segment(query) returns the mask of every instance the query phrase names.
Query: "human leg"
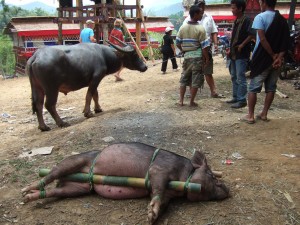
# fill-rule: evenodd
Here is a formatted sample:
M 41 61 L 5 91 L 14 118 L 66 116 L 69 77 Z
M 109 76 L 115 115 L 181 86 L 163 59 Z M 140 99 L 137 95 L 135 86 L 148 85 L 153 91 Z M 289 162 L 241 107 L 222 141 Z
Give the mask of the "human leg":
M 210 89 L 211 93 L 211 97 L 218 97 L 218 93 L 217 95 L 214 79 L 212 75 L 213 73 L 213 58 L 211 58 L 208 65 L 205 67 L 204 68 L 205 79 Z
M 248 65 L 247 59 L 239 59 L 237 60 L 236 61 L 236 72 L 238 88 L 237 89 L 237 98 L 238 102 L 246 102 L 247 92 L 247 82 L 245 74 L 246 73 L 247 63 Z
M 278 69 L 269 68 L 268 75 L 264 81 L 265 85 L 266 96 L 265 97 L 264 106 L 262 112 L 258 115 L 262 120 L 266 121 L 268 120 L 267 117 L 268 111 L 274 99 L 277 86 L 277 83 L 280 72 L 280 70 Z
M 117 82 L 120 81 L 124 81 L 123 80 L 120 76 L 121 70 L 123 69 L 121 69 L 114 75 L 116 79 L 115 81 Z
M 247 82 L 245 74 L 246 73 L 247 63 L 248 65 L 247 59 L 237 59 L 239 60 L 235 60 L 236 77 L 237 89 L 237 102 L 232 105 L 231 104 L 231 108 L 241 108 L 247 106 L 247 99 L 246 101 L 247 93 Z
M 237 102 L 237 92 L 238 86 L 237 82 L 236 67 L 236 62 L 235 60 L 231 60 L 229 67 L 230 77 L 231 75 L 232 87 L 232 99 L 226 102 L 229 103 L 233 103 Z
M 171 57 L 172 66 L 173 70 L 177 70 L 178 68 L 177 61 L 176 60 L 176 56 L 174 55 L 172 56 Z
M 180 96 L 179 105 L 182 106 L 183 106 L 184 97 L 186 90 L 186 86 L 189 86 L 191 82 L 192 71 L 191 69 L 192 63 L 191 59 L 185 59 L 182 66 L 183 69 L 181 74 L 180 83 Z
M 192 60 L 192 76 L 190 88 L 191 96 L 190 102 L 190 106 L 194 107 L 199 105 L 194 101 L 195 99 L 195 97 L 199 88 L 203 88 L 204 82 L 204 74 L 202 68 L 202 59 L 200 58 L 195 58 L 193 59 Z
M 169 57 L 167 54 L 163 54 L 162 64 L 161 69 L 162 72 L 165 73 L 167 68 L 168 61 Z

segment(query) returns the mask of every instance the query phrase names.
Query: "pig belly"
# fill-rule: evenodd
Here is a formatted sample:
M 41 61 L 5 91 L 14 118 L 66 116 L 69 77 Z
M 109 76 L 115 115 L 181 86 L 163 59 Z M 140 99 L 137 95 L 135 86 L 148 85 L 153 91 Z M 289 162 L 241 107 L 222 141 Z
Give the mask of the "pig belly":
M 95 192 L 101 196 L 106 198 L 113 199 L 126 199 L 141 198 L 149 195 L 149 191 L 145 189 L 129 187 L 114 186 L 104 185 L 95 185 L 94 188 Z

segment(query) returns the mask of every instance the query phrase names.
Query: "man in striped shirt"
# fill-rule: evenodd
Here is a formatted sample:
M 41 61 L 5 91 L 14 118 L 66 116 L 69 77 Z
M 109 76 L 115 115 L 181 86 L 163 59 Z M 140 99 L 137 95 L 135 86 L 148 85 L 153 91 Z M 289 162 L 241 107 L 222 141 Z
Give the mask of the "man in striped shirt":
M 176 39 L 176 44 L 179 49 L 184 53 L 183 69 L 180 81 L 180 96 L 179 105 L 183 106 L 184 95 L 186 91 L 186 86 L 190 86 L 191 97 L 190 100 L 190 107 L 195 107 L 199 105 L 194 101 L 197 93 L 198 88 L 203 87 L 204 81 L 204 75 L 203 70 L 205 66 L 209 64 L 209 56 L 208 51 L 210 46 L 210 42 L 206 35 L 206 32 L 203 26 L 198 23 L 198 20 L 202 17 L 203 13 L 203 9 L 194 5 L 190 8 L 189 12 L 191 20 L 181 26 L 178 32 Z

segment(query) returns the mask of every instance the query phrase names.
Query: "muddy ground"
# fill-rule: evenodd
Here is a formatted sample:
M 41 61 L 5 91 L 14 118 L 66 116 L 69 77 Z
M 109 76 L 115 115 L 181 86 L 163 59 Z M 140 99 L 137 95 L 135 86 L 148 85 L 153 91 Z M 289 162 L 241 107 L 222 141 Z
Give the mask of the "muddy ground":
M 71 199 L 46 199 L 24 204 L 20 191 L 26 185 L 38 179 L 38 168 L 50 168 L 67 156 L 93 149 L 100 149 L 112 143 L 135 141 L 141 142 L 169 150 L 190 158 L 195 148 L 204 151 L 212 168 L 223 172 L 223 179 L 230 188 L 232 197 L 220 202 L 188 202 L 185 198 L 172 200 L 164 214 L 160 217 L 156 224 L 163 225 L 253 224 L 300 224 L 300 91 L 293 88 L 293 81 L 279 81 L 278 86 L 280 92 L 287 94 L 290 98 L 283 98 L 276 96 L 269 114 L 269 122 L 257 121 L 253 126 L 239 121 L 247 112 L 247 108 L 235 110 L 230 108 L 224 99 L 211 99 L 207 85 L 197 97 L 199 108 L 179 107 L 174 104 L 178 101 L 180 72 L 172 72 L 169 61 L 167 75 L 160 74 L 160 65 L 152 66 L 143 74 L 135 71 L 123 70 L 121 76 L 126 80 L 116 83 L 113 76 L 106 77 L 99 86 L 100 102 L 104 112 L 91 119 L 84 119 L 82 112 L 87 88 L 66 95 L 60 94 L 57 105 L 60 115 L 72 125 L 62 129 L 57 127 L 49 114 L 45 113 L 46 122 L 53 129 L 48 132 L 40 132 L 37 128 L 36 116 L 32 115 L 30 97 L 31 93 L 28 77 L 0 80 L 0 111 L 1 115 L 0 130 L 0 224 L 32 224 L 36 225 L 73 224 L 142 225 L 147 224 L 147 210 L 148 198 L 118 201 L 105 199 L 96 195 L 85 196 Z M 215 79 L 219 92 L 230 98 L 231 92 L 231 81 L 224 62 L 220 56 L 215 56 Z M 20 158 L 21 154 L 44 146 L 54 146 L 51 154 Z M 262 108 L 264 93 L 258 95 L 257 114 Z M 224 165 L 220 162 L 225 159 L 233 159 L 234 165 Z M 244 157 L 238 160 L 231 156 L 236 152 Z M 292 158 L 281 154 L 293 154 L 298 157 Z

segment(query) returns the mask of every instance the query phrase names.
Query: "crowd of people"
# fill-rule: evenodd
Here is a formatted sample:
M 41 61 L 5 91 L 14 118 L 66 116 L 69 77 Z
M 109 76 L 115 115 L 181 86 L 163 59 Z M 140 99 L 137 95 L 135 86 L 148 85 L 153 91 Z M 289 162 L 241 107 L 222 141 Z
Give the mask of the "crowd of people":
M 288 48 L 289 29 L 286 21 L 280 13 L 275 8 L 277 0 L 260 0 L 260 4 L 262 12 L 255 17 L 253 23 L 245 14 L 246 0 L 231 0 L 231 9 L 233 14 L 236 18 L 233 25 L 232 34 L 230 44 L 230 50 L 228 56 L 230 62 L 229 67 L 229 71 L 232 83 L 232 96 L 230 100 L 226 101 L 234 109 L 242 108 L 248 106 L 248 114 L 241 120 L 252 125 L 257 120 L 268 121 L 268 111 L 273 101 L 276 90 L 276 86 L 280 72 L 280 68 L 283 62 L 283 58 Z M 213 62 L 212 51 L 213 45 L 217 52 L 218 40 L 218 29 L 211 15 L 205 12 L 205 0 L 195 0 L 194 5 L 190 7 L 189 16 L 185 19 L 176 36 L 176 44 L 171 36 L 174 28 L 168 27 L 166 28 L 162 43 L 162 50 L 163 58 L 161 67 L 161 71 L 164 75 L 166 72 L 168 60 L 171 60 L 173 71 L 179 70 L 176 60 L 176 45 L 184 57 L 181 74 L 180 83 L 180 96 L 178 106 L 184 106 L 184 99 L 188 86 L 190 98 L 189 106 L 194 107 L 198 106 L 195 99 L 198 89 L 203 87 L 205 79 L 209 87 L 212 98 L 223 98 L 223 95 L 218 93 L 213 76 Z M 93 29 L 94 25 L 94 21 L 88 20 L 80 35 L 80 42 L 95 42 Z M 123 22 L 117 18 L 109 38 L 110 42 L 115 43 L 114 37 L 124 42 L 123 34 L 121 28 Z M 266 94 L 263 110 L 255 116 L 254 114 L 257 98 L 256 94 L 261 92 L 263 84 L 264 85 Z M 246 76 L 246 72 L 250 65 L 250 82 L 248 87 Z M 115 76 L 117 81 L 121 81 L 120 74 L 120 70 Z M 251 42 L 255 41 L 255 46 L 253 50 Z
M 231 7 L 233 15 L 236 16 L 233 26 L 232 35 L 230 43 L 230 51 L 228 56 L 230 61 L 229 70 L 231 76 L 232 86 L 232 98 L 226 102 L 234 109 L 242 108 L 248 106 L 248 114 L 240 120 L 252 125 L 256 120 L 269 121 L 267 115 L 275 94 L 279 75 L 284 55 L 287 51 L 288 47 L 289 28 L 287 22 L 281 14 L 275 8 L 276 4 L 276 0 L 261 0 L 260 4 L 262 12 L 255 17 L 253 23 L 244 13 L 246 6 L 246 0 L 231 0 Z M 211 54 L 212 43 L 217 47 L 217 31 L 212 17 L 205 13 L 205 0 L 195 0 L 194 5 L 190 7 L 189 16 L 180 28 L 176 38 L 176 44 L 184 56 L 181 78 L 180 79 L 180 94 L 179 105 L 183 107 L 186 87 L 190 88 L 191 96 L 189 106 L 193 107 L 197 106 L 195 98 L 198 88 L 202 88 L 205 78 L 211 92 L 211 97 L 224 97 L 217 93 L 213 77 L 213 60 Z M 263 110 L 255 116 L 254 113 L 257 99 L 256 95 L 261 92 L 263 84 L 264 85 L 266 94 Z M 246 77 L 246 71 L 250 65 L 250 83 L 248 88 Z M 254 39 L 256 46 L 252 50 L 251 43 Z

